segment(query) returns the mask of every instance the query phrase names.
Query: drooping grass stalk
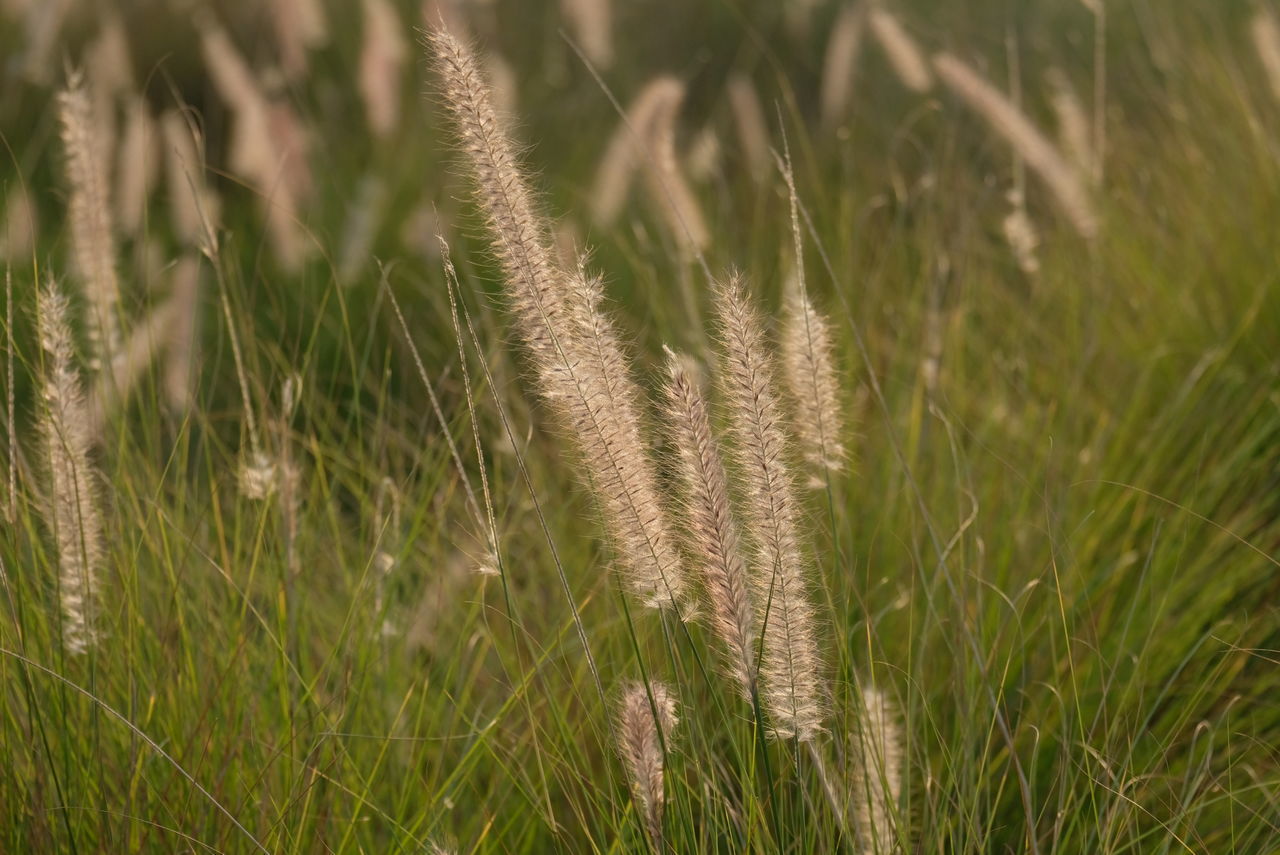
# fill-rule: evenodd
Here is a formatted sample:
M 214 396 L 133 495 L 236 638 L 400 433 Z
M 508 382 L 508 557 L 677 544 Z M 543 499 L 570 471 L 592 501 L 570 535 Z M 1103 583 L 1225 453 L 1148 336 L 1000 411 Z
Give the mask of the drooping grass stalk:
M 630 374 L 629 361 L 612 320 L 603 312 L 601 283 L 584 269 L 565 273 L 553 259 L 547 225 L 536 212 L 530 190 L 514 154 L 514 146 L 493 110 L 491 93 L 470 50 L 444 30 L 430 34 L 444 100 L 470 173 L 475 197 L 485 215 L 492 245 L 503 271 L 518 330 L 533 360 L 540 392 L 567 427 L 582 456 L 610 538 L 634 593 L 649 607 L 673 607 L 685 601 L 685 585 L 679 557 L 672 540 L 641 424 L 642 394 Z
M 745 74 L 734 74 L 728 79 L 727 92 L 735 126 L 746 165 L 753 179 L 758 182 L 764 179 L 769 167 L 769 135 L 760 98 L 753 83 Z
M 87 306 L 86 326 L 90 350 L 88 362 L 91 370 L 96 371 L 110 363 L 119 349 L 120 329 L 118 313 L 120 296 L 106 166 L 102 159 L 104 141 L 95 139 L 91 105 L 81 72 L 73 71 L 58 98 L 61 135 L 66 157 L 66 177 L 70 193 L 68 217 L 76 269 L 81 279 Z
M 90 458 L 93 441 L 91 419 L 75 357 L 68 300 L 52 281 L 40 294 L 38 320 L 40 340 L 47 359 L 41 394 L 43 406 L 39 422 L 51 484 L 45 513 L 57 546 L 59 570 L 59 593 L 63 615 L 62 638 L 67 652 L 80 655 L 96 645 L 100 634 L 96 625 L 98 578 L 105 552 L 100 507 L 100 492 Z
M 910 90 L 917 93 L 928 92 L 933 86 L 933 78 L 924 54 L 897 18 L 883 6 L 873 3 L 869 16 L 870 31 L 880 45 L 900 81 Z
M 615 221 L 627 199 L 634 175 L 643 162 L 642 151 L 651 134 L 650 130 L 654 117 L 664 103 L 683 101 L 685 86 L 677 79 L 667 75 L 661 75 L 649 81 L 632 100 L 607 145 L 597 168 L 592 190 L 590 207 L 594 220 L 601 225 L 608 225 Z
M 636 805 L 656 853 L 664 851 L 662 821 L 665 803 L 664 778 L 664 755 L 678 721 L 675 698 L 665 684 L 651 681 L 647 687 L 642 683 L 630 683 L 624 689 L 619 703 L 617 729 L 618 749 L 626 767 Z
M 1093 203 L 1087 188 L 1079 175 L 1056 148 L 1024 114 L 990 83 L 957 57 L 944 52 L 934 56 L 934 65 L 943 83 L 980 116 L 1021 155 L 1030 170 L 1039 176 L 1051 192 L 1065 215 L 1079 234 L 1089 240 L 1097 236 L 1098 225 Z
M 830 32 L 824 57 L 819 101 L 822 121 L 827 128 L 832 128 L 845 118 L 852 97 L 858 60 L 861 54 L 866 28 L 867 8 L 865 2 L 851 2 L 842 7 Z
M 721 383 L 729 409 L 736 461 L 742 482 L 746 527 L 754 547 L 753 585 L 763 644 L 761 669 L 762 695 L 775 735 L 805 741 L 814 739 L 821 732 L 826 694 L 818 651 L 816 618 L 809 597 L 808 569 L 800 545 L 795 494 L 782 413 L 775 389 L 775 372 L 759 317 L 736 274 L 718 287 L 715 299 L 722 353 Z
M 149 107 L 144 96 L 136 95 L 129 99 L 124 128 L 120 141 L 118 156 L 116 199 L 119 225 L 125 234 L 134 235 L 143 227 L 148 197 L 155 182 L 157 141 L 156 125 L 151 116 Z
M 363 40 L 359 63 L 358 86 L 365 108 L 368 124 L 376 137 L 385 138 L 394 131 L 399 121 L 401 106 L 401 84 L 404 66 L 409 57 L 409 48 L 403 35 L 404 27 L 394 6 L 387 0 L 363 0 Z

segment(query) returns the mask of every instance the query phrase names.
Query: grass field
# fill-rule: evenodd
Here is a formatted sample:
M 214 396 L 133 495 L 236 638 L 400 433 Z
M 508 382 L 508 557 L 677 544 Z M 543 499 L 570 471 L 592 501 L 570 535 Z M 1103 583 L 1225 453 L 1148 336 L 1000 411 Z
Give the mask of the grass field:
M 803 416 L 789 415 L 778 466 L 790 471 L 822 704 L 821 733 L 780 737 L 770 691 L 743 700 L 708 609 L 646 608 L 630 583 L 636 551 L 608 532 L 590 465 L 511 309 L 511 281 L 475 200 L 417 3 L 329 4 L 327 36 L 305 47 L 306 68 L 269 71 L 285 43 L 255 4 L 212 3 L 212 18 L 169 4 L 121 4 L 132 74 L 109 86 L 91 53 L 110 16 L 72 2 L 41 79 L 18 0 L 3 5 L 0 188 L 5 194 L 7 432 L 0 546 L 0 852 L 450 852 L 1267 853 L 1280 851 L 1280 52 L 1271 78 L 1256 30 L 1280 5 L 1183 0 L 883 3 L 925 55 L 928 89 L 913 92 L 885 34 L 864 26 L 848 99 L 823 119 L 824 57 L 843 5 L 799 2 L 615 3 L 612 64 L 589 60 L 579 22 L 553 2 L 458 3 L 458 18 L 516 117 L 510 124 L 553 247 L 589 249 L 641 395 L 643 452 L 690 577 L 699 561 L 676 490 L 680 455 L 661 406 L 666 346 L 691 356 L 714 387 L 710 422 L 729 459 L 730 499 L 748 545 L 766 539 L 751 514 L 742 411 L 732 409 L 716 285 L 736 270 L 775 341 L 798 264 L 783 157 L 792 161 L 805 288 L 832 330 L 845 465 L 817 470 L 801 457 Z M 93 287 L 68 210 L 79 197 L 60 135 L 59 99 L 72 66 L 85 66 L 92 103 L 109 103 L 123 140 L 134 91 L 153 115 L 187 104 L 180 127 L 202 130 L 207 168 L 165 169 L 172 141 L 152 128 L 157 175 L 132 215 L 122 208 L 125 166 L 108 165 L 122 338 L 145 332 L 158 343 L 132 377 L 93 368 Z M 710 239 L 697 255 L 642 173 L 614 219 L 595 219 L 597 170 L 624 107 L 659 73 L 687 87 L 668 138 L 646 138 L 639 173 L 678 161 Z M 1056 68 L 1078 94 L 1093 161 L 1071 168 L 1097 226 L 1091 235 L 1038 171 L 938 70 L 942 51 L 977 69 L 1065 153 L 1047 79 Z M 275 107 L 265 144 L 271 181 L 235 164 L 238 109 L 206 72 L 215 17 Z M 51 310 L 49 282 L 70 298 L 75 349 L 65 367 L 104 414 L 80 427 L 38 328 Z M 654 826 L 651 780 L 635 787 L 619 739 L 664 717 L 646 681 L 668 687 L 679 718 L 649 749 L 664 806 Z M 373 52 L 399 82 L 381 121 L 359 81 Z M 1039 237 L 1028 263 L 1005 239 L 1011 189 Z M 744 130 L 732 89 L 754 92 L 772 152 Z M 393 11 L 400 39 L 369 47 L 375 8 Z M 643 688 L 630 725 L 618 708 L 634 680 Z M 207 183 L 197 221 L 179 209 Z M 87 628 L 67 607 L 86 591 Z

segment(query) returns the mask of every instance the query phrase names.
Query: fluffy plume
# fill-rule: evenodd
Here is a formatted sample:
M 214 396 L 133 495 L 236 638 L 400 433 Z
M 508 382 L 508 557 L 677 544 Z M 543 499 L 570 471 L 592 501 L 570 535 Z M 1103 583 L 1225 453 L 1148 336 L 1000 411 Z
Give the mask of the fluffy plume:
M 679 99 L 669 98 L 659 102 L 652 117 L 647 141 L 652 155 L 645 163 L 646 187 L 652 202 L 660 211 L 678 245 L 685 251 L 701 251 L 709 245 L 710 235 L 695 195 L 681 172 L 676 150 L 676 126 L 680 107 L 683 101 L 684 88 L 681 84 Z
M 69 653 L 82 654 L 96 643 L 95 614 L 99 572 L 104 554 L 102 524 L 98 506 L 99 490 L 90 461 L 92 438 L 90 417 L 74 355 L 68 301 L 52 282 L 41 294 L 38 316 L 40 340 L 47 357 L 42 393 L 43 405 L 40 424 L 51 482 L 47 516 L 57 544 L 59 563 L 59 590 L 63 615 L 63 642 Z
M 548 227 L 536 212 L 531 192 L 514 155 L 514 146 L 493 111 L 490 91 L 470 50 L 445 31 L 437 31 L 429 36 L 442 82 L 442 94 L 470 172 L 476 198 L 487 219 L 493 249 L 503 269 L 517 327 L 532 356 L 542 394 L 551 403 L 577 443 L 603 513 L 605 525 L 633 590 L 647 606 L 668 606 L 683 602 L 683 575 L 663 511 L 656 480 L 641 431 L 642 396 L 629 371 L 629 363 L 611 319 L 603 312 L 601 284 L 580 267 L 576 273 L 565 273 L 553 259 Z
M 1080 235 L 1088 239 L 1096 237 L 1098 224 L 1087 188 L 1080 176 L 1046 137 L 1001 93 L 966 64 L 948 53 L 940 53 L 934 56 L 934 65 L 944 84 L 972 109 L 980 114 L 1046 184 L 1064 213 Z
M 1280 101 L 1280 22 L 1268 7 L 1260 7 L 1254 15 L 1250 24 L 1250 31 L 1254 46 L 1267 78 L 1269 84 L 1276 99 Z
M 385 137 L 393 131 L 399 119 L 403 68 L 408 56 L 408 48 L 399 15 L 388 0 L 363 0 L 364 28 L 359 70 L 359 89 L 365 105 L 369 125 L 376 136 Z
M 926 57 L 896 17 L 887 10 L 877 5 L 872 8 L 869 15 L 869 23 L 872 34 L 880 45 L 895 72 L 904 86 L 915 92 L 924 93 L 933 87 L 933 79 Z
M 1045 77 L 1050 93 L 1050 103 L 1056 118 L 1060 148 L 1080 173 L 1087 178 L 1094 173 L 1094 161 L 1092 135 L 1089 118 L 1081 101 L 1066 75 L 1061 69 L 1051 68 L 1046 72 Z
M 575 40 L 587 58 L 597 70 L 606 70 L 612 65 L 614 56 L 612 29 L 612 9 L 611 0 L 560 0 L 561 11 L 569 24 Z
M 759 181 L 764 178 L 769 168 L 770 153 L 769 135 L 763 109 L 754 86 L 748 78 L 740 74 L 731 75 L 727 85 L 729 100 L 744 158 L 753 179 Z
M 852 805 L 857 824 L 857 832 L 862 851 L 870 853 L 897 853 L 896 813 L 902 789 L 902 736 L 893 704 L 884 693 L 873 687 L 866 687 L 862 693 L 863 707 L 862 714 L 850 737 L 850 779 Z
M 187 246 L 206 245 L 206 249 L 211 252 L 216 248 L 215 238 L 218 219 L 217 198 L 206 185 L 201 141 L 197 133 L 180 112 L 171 110 L 161 115 L 160 124 L 165 156 L 166 181 L 168 192 L 170 221 L 179 240 Z
M 762 696 L 776 735 L 812 741 L 822 729 L 824 692 L 816 634 L 816 620 L 809 596 L 806 563 L 801 553 L 796 517 L 798 513 L 781 412 L 775 391 L 774 371 L 761 322 L 736 276 L 717 289 L 716 306 L 720 331 L 723 365 L 721 381 L 730 414 L 736 459 L 742 480 L 746 528 L 751 534 L 754 548 L 753 593 L 763 637 Z
M 839 386 L 829 325 L 826 317 L 816 310 L 802 289 L 793 286 L 787 300 L 782 331 L 780 354 L 786 386 L 794 402 L 796 434 L 804 456 L 815 468 L 838 472 L 843 468 L 846 455 L 842 440 L 844 425 L 839 397 Z
M 156 178 L 156 129 L 145 98 L 135 95 L 128 103 L 124 131 L 118 151 L 117 184 L 117 207 L 120 226 L 126 235 L 136 235 L 142 226 L 148 198 Z
M 307 159 L 308 140 L 301 122 L 288 104 L 270 101 L 259 86 L 257 79 L 220 25 L 210 17 L 205 16 L 198 23 L 203 55 L 215 88 L 234 116 L 228 159 L 229 167 L 260 194 L 268 229 L 276 257 L 286 270 L 295 270 L 304 262 L 310 246 L 301 233 L 298 221 L 298 205 L 309 189 L 310 175 Z
M 666 685 L 654 681 L 647 692 L 643 683 L 629 683 L 624 688 L 619 705 L 617 731 L 618 749 L 627 771 L 637 809 L 641 813 L 644 826 L 658 852 L 663 851 L 662 817 L 665 803 L 664 786 L 664 745 L 669 745 L 677 720 L 676 700 Z
M 675 78 L 663 75 L 651 80 L 632 101 L 626 112 L 625 121 L 620 122 L 609 142 L 598 168 L 591 196 L 592 217 L 601 225 L 608 225 L 616 219 L 626 201 L 635 172 L 641 163 L 654 117 L 664 104 L 671 103 L 678 105 L 684 98 L 684 84 Z
M 1037 252 L 1039 244 L 1039 237 L 1027 210 L 1022 192 L 1013 188 L 1008 195 L 1011 209 L 1002 222 L 1002 230 L 1017 263 L 1022 272 L 1028 276 L 1036 275 L 1040 268 Z
M 821 82 L 820 100 L 822 120 L 827 127 L 833 127 L 841 122 L 847 114 L 852 94 L 857 63 L 861 52 L 866 25 L 866 6 L 862 2 L 842 7 L 831 30 L 827 45 Z
M 100 158 L 100 149 L 92 134 L 91 109 L 80 72 L 73 72 L 58 99 L 62 139 L 66 153 L 66 175 L 70 191 L 69 216 L 73 253 L 87 300 L 90 367 L 95 370 L 108 362 L 119 349 L 119 289 L 105 165 Z
M 667 421 L 672 443 L 678 454 L 677 478 L 691 551 L 710 605 L 712 629 L 726 647 L 728 670 L 741 688 L 744 698 L 751 700 L 755 690 L 755 628 L 746 567 L 741 551 L 738 528 L 731 508 L 727 480 L 719 446 L 711 428 L 709 409 L 702 386 L 688 360 L 668 351 Z

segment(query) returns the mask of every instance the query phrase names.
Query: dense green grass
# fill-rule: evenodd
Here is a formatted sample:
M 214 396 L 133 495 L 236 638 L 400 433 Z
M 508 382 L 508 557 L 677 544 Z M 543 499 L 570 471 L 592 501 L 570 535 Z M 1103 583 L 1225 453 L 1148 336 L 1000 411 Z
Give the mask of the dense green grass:
M 184 420 L 167 413 L 152 379 L 109 427 L 98 456 L 110 549 L 102 586 L 104 642 L 86 657 L 67 657 L 60 646 L 56 551 L 40 511 L 47 494 L 36 437 L 34 283 L 67 270 L 57 153 L 47 92 L 13 89 L 3 100 L 9 185 L 27 181 L 42 212 L 37 256 L 14 264 L 19 487 L 13 522 L 0 528 L 0 851 L 420 852 L 450 841 L 458 852 L 647 851 L 610 738 L 611 702 L 620 683 L 646 673 L 674 684 L 683 719 L 668 752 L 666 837 L 673 851 L 832 852 L 844 846 L 806 751 L 761 740 L 717 664 L 718 648 L 705 629 L 643 611 L 625 596 L 564 442 L 537 403 L 503 315 L 494 266 L 455 178 L 432 104 L 409 87 L 404 127 L 377 145 L 343 115 L 359 108 L 341 84 L 356 50 L 341 40 L 317 58 L 316 87 L 295 94 L 316 124 L 317 195 L 306 216 L 323 256 L 293 278 L 275 269 L 248 194 L 227 179 L 221 252 L 205 271 L 198 404 Z M 727 152 L 721 173 L 698 190 L 715 233 L 710 269 L 739 268 L 770 311 L 778 306 L 791 235 L 781 179 L 757 186 L 742 172 L 721 87 L 730 69 L 750 72 L 788 137 L 811 233 L 808 284 L 837 327 L 849 409 L 857 424 L 853 472 L 805 496 L 834 695 L 824 750 L 839 770 L 857 706 L 855 679 L 873 679 L 901 708 L 906 754 L 901 843 L 910 852 L 1267 853 L 1280 833 L 1280 403 L 1279 112 L 1249 46 L 1244 15 L 1209 4 L 1130 2 L 1112 8 L 1107 32 L 1107 153 L 1102 235 L 1092 247 L 1072 235 L 1033 180 L 1030 205 L 1045 238 L 1037 280 L 1020 274 L 998 232 L 1011 172 L 1008 150 L 954 100 L 906 95 L 868 45 L 853 118 L 838 135 L 814 121 L 822 26 L 805 39 L 775 37 L 772 4 L 620 12 L 627 40 L 607 81 L 624 101 L 649 75 L 671 69 L 690 78 L 689 130 L 709 115 Z M 523 73 L 520 132 L 552 213 L 582 223 L 594 164 L 616 119 L 608 100 L 557 34 L 553 4 L 504 3 L 491 39 Z M 706 284 L 639 201 L 613 231 L 585 231 L 651 386 L 663 342 L 706 356 Z M 1015 37 L 1029 112 L 1050 122 L 1038 81 L 1048 63 L 1063 64 L 1083 93 L 1092 88 L 1092 19 L 1082 5 L 1062 2 L 903 12 L 923 43 L 985 60 L 993 79 L 1004 80 L 1006 32 Z M 240 497 L 235 475 L 248 441 L 222 300 L 245 352 L 254 413 L 273 453 L 287 447 L 303 467 L 298 538 L 289 544 L 279 504 Z M 423 196 L 438 201 L 461 275 L 462 345 L 473 393 L 476 444 L 442 266 L 399 242 L 400 222 Z M 352 283 L 338 283 L 332 264 L 361 177 L 382 179 L 388 202 L 372 253 Z M 501 576 L 476 575 L 484 539 L 464 495 L 480 489 L 482 459 L 501 542 Z M 156 300 L 137 245 L 122 254 L 131 316 Z M 929 390 L 921 373 L 931 326 L 941 333 L 941 380 Z M 165 258 L 175 253 L 158 196 L 148 238 Z M 294 373 L 302 380 L 297 412 L 281 415 L 281 386 Z M 414 365 L 415 348 L 443 411 L 439 422 Z M 408 320 L 407 341 L 389 304 L 393 293 Z M 575 617 L 600 673 L 590 672 Z

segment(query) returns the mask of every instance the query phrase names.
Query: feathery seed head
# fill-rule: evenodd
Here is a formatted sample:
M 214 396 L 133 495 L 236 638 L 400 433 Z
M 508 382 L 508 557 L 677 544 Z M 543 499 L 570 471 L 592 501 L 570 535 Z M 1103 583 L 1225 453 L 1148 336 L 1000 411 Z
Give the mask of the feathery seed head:
M 684 581 L 642 429 L 643 395 L 630 374 L 630 363 L 614 323 L 603 308 L 603 289 L 599 279 L 588 274 L 581 264 L 573 274 L 560 269 L 550 250 L 548 227 L 535 210 L 532 195 L 514 155 L 514 145 L 493 110 L 492 94 L 471 51 L 446 31 L 436 30 L 428 36 L 441 81 L 444 106 L 451 117 L 470 176 L 474 195 L 487 220 L 493 249 L 505 273 L 506 289 L 518 329 L 531 356 L 542 396 L 550 403 L 578 446 L 609 534 L 633 591 L 650 607 L 676 606 L 686 602 Z
M 782 415 L 775 391 L 774 370 L 761 320 L 736 275 L 717 289 L 716 304 L 722 351 L 722 383 L 729 413 L 745 511 L 744 518 L 753 543 L 753 594 L 764 644 L 761 667 L 762 697 L 775 735 L 808 742 L 821 733 L 826 693 L 818 650 L 816 619 L 809 597 L 808 568 L 800 547 L 794 479 L 787 461 L 788 451 Z
M 664 746 L 669 746 L 677 722 L 676 701 L 666 684 L 652 682 L 647 689 L 643 683 L 631 682 L 624 687 L 618 710 L 618 748 L 627 770 L 636 804 L 642 815 L 645 828 L 657 849 L 662 849 L 662 818 L 665 801 L 664 790 Z
M 844 421 L 829 323 L 824 315 L 817 311 L 805 293 L 795 286 L 788 296 L 784 315 L 780 356 L 786 384 L 793 401 L 796 433 L 804 456 L 815 468 L 836 472 L 844 469 L 846 456 L 843 440 Z
M 865 687 L 862 692 L 862 713 L 850 736 L 850 752 L 851 796 L 861 845 L 866 852 L 889 853 L 897 851 L 896 813 L 901 795 L 903 769 L 902 734 L 894 705 L 885 693 L 873 687 Z
M 726 648 L 728 668 L 745 698 L 751 700 L 755 687 L 755 626 L 746 567 L 741 550 L 739 533 L 730 502 L 727 478 L 718 442 L 711 427 L 709 408 L 696 366 L 691 361 L 668 350 L 667 419 L 671 440 L 677 451 L 677 479 L 691 551 L 710 605 L 712 628 Z
M 70 191 L 68 217 L 75 263 L 87 300 L 87 328 L 90 347 L 89 363 L 93 371 L 110 362 L 119 348 L 119 321 L 118 317 L 119 289 L 116 267 L 116 254 L 111 219 L 106 166 L 102 156 L 104 141 L 95 139 L 91 105 L 80 71 L 70 73 L 66 88 L 58 94 L 61 136 L 66 156 L 66 176 Z
M 43 404 L 40 425 L 51 483 L 47 520 L 56 540 L 59 562 L 59 592 L 63 616 L 63 642 L 69 653 L 83 653 L 98 641 L 95 625 L 97 577 L 104 555 L 102 524 L 99 508 L 99 490 L 90 460 L 92 441 L 91 420 L 75 358 L 68 300 L 52 282 L 41 293 L 38 308 L 39 337 L 47 358 L 42 391 Z

